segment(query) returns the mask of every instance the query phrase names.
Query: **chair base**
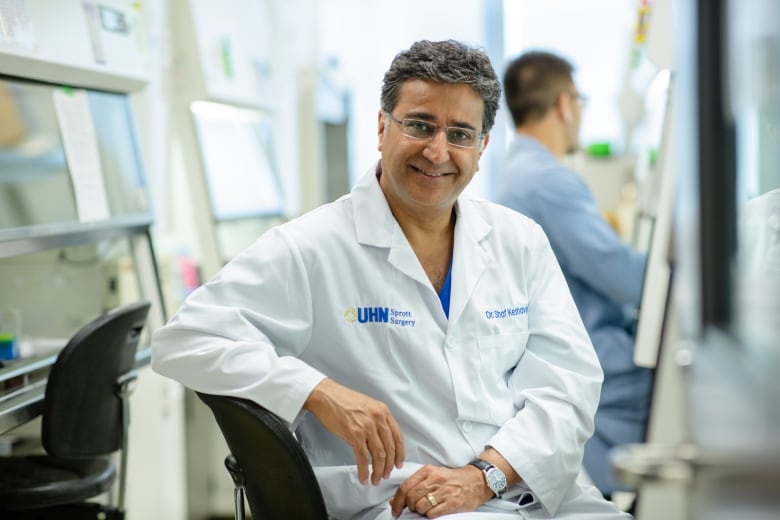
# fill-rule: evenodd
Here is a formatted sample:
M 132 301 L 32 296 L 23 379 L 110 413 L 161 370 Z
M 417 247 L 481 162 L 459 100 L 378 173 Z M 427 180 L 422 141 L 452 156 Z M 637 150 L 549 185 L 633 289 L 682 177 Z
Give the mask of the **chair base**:
M 31 510 L 0 510 L 0 515 L 3 520 L 94 520 L 98 519 L 105 520 L 124 520 L 125 513 L 112 506 L 103 504 L 91 503 L 82 503 L 78 504 L 71 504 Z

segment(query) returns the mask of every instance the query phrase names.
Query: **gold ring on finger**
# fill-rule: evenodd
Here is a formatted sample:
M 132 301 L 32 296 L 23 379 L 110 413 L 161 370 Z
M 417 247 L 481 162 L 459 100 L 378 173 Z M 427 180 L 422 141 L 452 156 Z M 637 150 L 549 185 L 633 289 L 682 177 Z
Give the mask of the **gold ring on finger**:
M 438 503 L 438 502 L 435 497 L 432 493 L 428 493 L 426 496 L 427 500 L 430 502 L 431 506 L 435 507 Z

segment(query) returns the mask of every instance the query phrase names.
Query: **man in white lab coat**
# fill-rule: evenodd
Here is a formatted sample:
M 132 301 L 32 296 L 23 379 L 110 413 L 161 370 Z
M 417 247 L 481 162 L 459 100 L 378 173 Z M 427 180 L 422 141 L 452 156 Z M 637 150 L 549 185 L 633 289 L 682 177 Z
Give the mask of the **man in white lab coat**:
M 153 335 L 153 369 L 198 391 L 247 397 L 274 412 L 295 428 L 317 475 L 331 517 L 347 519 L 432 518 L 482 519 L 559 518 L 606 519 L 626 517 L 591 488 L 576 483 L 586 439 L 590 436 L 603 373 L 546 238 L 540 227 L 509 209 L 460 195 L 476 171 L 499 105 L 500 84 L 485 53 L 453 41 L 419 42 L 396 56 L 385 76 L 377 121 L 379 160 L 347 196 L 269 231 L 189 297 L 172 321 Z

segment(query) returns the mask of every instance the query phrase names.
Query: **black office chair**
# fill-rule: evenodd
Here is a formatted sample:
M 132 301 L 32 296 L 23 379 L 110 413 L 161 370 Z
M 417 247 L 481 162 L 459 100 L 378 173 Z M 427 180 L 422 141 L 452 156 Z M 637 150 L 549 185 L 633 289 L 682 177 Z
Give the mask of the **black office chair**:
M 151 304 L 144 301 L 123 306 L 110 311 L 81 328 L 70 340 L 58 356 L 48 375 L 42 413 L 41 440 L 46 453 L 0 458 L 0 518 L 7 520 L 19 518 L 32 519 L 74 519 L 87 518 L 122 519 L 124 515 L 125 474 L 127 457 L 127 432 L 129 421 L 129 397 L 136 375 L 134 368 L 138 340 Z M 120 455 L 118 500 L 115 505 L 84 502 L 111 490 L 117 472 L 112 457 L 119 449 Z
M 242 398 L 197 393 L 198 397 L 210 408 L 225 439 L 230 452 L 224 461 L 235 485 L 234 497 L 236 520 L 244 520 L 244 494 L 247 500 L 252 517 L 256 520 L 328 520 L 328 515 L 322 494 L 312 468 L 301 446 L 284 421 L 256 403 Z

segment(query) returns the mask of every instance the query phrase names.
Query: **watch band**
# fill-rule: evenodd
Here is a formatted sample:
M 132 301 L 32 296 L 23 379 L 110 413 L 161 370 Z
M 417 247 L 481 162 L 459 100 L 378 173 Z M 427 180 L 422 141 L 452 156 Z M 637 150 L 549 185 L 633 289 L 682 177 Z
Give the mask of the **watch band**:
M 485 472 L 489 469 L 495 466 L 482 459 L 477 458 L 469 462 L 468 464 L 476 467 Z

